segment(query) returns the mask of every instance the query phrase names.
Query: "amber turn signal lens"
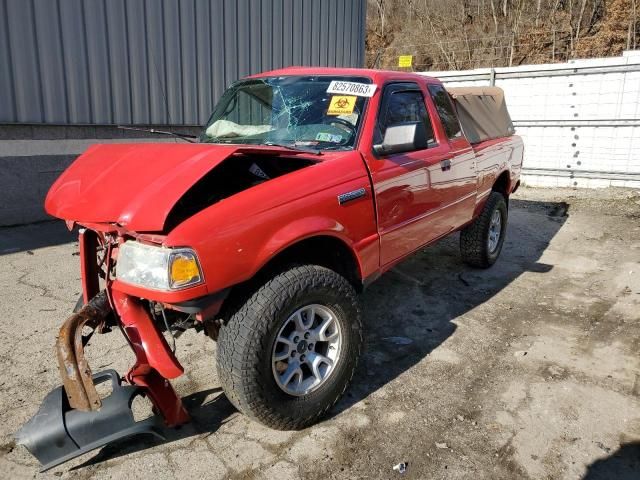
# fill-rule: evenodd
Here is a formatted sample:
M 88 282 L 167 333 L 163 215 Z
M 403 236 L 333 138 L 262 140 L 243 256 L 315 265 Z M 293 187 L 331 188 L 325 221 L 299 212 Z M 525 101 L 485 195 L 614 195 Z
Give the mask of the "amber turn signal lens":
M 201 280 L 201 275 L 197 260 L 194 255 L 187 253 L 179 253 L 173 255 L 171 260 L 170 277 L 171 287 L 174 288 L 191 284 L 199 283 Z

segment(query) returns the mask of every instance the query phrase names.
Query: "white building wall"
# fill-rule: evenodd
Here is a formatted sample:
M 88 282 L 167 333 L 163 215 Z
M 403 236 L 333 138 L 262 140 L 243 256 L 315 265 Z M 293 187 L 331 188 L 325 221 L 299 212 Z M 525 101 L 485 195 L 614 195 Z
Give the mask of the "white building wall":
M 448 86 L 477 86 L 494 84 L 504 89 L 508 107 L 518 135 L 523 137 L 525 148 L 523 180 L 527 185 L 542 186 L 603 187 L 612 186 L 640 187 L 640 51 L 625 52 L 621 57 L 576 60 L 563 64 L 528 65 L 515 67 L 464 71 L 430 72 L 424 73 L 439 78 Z

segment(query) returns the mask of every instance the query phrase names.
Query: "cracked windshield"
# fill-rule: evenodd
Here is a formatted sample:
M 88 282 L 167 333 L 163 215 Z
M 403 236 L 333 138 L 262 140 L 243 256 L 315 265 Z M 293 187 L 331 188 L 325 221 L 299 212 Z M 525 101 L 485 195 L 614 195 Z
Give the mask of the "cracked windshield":
M 223 95 L 201 136 L 200 142 L 212 143 L 281 145 L 293 148 L 298 147 L 322 150 L 352 149 L 355 143 L 365 108 L 367 91 L 373 92 L 374 87 L 369 79 L 361 77 L 299 76 L 288 76 L 245 80 L 235 83 Z

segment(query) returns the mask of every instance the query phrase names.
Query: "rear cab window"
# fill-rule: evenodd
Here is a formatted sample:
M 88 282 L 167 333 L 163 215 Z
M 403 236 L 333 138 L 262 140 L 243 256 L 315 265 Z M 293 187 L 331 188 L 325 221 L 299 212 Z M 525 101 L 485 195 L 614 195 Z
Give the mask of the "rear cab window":
M 448 93 L 442 85 L 434 84 L 429 84 L 427 87 L 435 106 L 443 126 L 447 139 L 454 140 L 462 137 L 462 130 L 452 101 Z

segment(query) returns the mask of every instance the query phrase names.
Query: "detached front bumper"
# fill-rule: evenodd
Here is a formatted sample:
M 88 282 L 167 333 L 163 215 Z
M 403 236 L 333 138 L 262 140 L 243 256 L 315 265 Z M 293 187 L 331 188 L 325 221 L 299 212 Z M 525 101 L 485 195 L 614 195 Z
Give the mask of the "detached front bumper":
M 91 411 L 82 411 L 70 407 L 67 401 L 67 394 L 64 387 L 59 387 L 50 392 L 45 398 L 36 415 L 25 424 L 16 436 L 17 442 L 25 446 L 41 463 L 41 472 L 48 470 L 78 456 L 120 439 L 140 434 L 150 434 L 164 440 L 162 420 L 155 416 L 136 423 L 130 407 L 134 398 L 139 395 L 144 395 L 144 389 L 136 386 L 122 385 L 118 373 L 112 369 L 92 376 L 92 385 L 109 381 L 111 382 L 112 393 L 102 401 L 100 409 Z
M 116 440 L 141 433 L 148 433 L 160 437 L 162 427 L 172 427 L 188 422 L 190 417 L 168 379 L 175 378 L 183 373 L 182 367 L 139 299 L 113 288 L 110 302 L 106 291 L 100 292 L 78 312 L 67 319 L 62 326 L 56 344 L 56 349 L 63 386 L 55 389 L 47 395 L 38 412 L 16 435 L 18 443 L 23 444 L 41 462 L 43 471 Z M 112 370 L 93 375 L 84 355 L 84 348 L 88 338 L 83 332 L 87 327 L 94 330 L 104 328 L 105 319 L 113 313 L 136 357 L 136 362 L 124 377 L 129 385 L 123 385 L 119 375 Z M 139 395 L 148 397 L 158 415 L 141 422 L 135 422 L 131 408 L 133 398 Z M 112 391 L 108 397 L 100 398 L 95 384 L 111 381 Z

